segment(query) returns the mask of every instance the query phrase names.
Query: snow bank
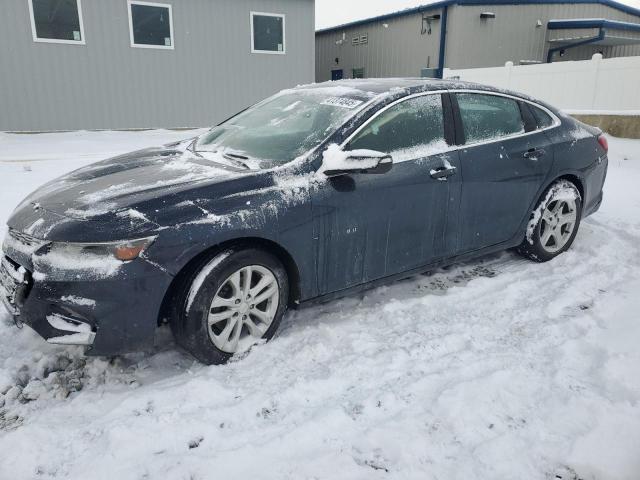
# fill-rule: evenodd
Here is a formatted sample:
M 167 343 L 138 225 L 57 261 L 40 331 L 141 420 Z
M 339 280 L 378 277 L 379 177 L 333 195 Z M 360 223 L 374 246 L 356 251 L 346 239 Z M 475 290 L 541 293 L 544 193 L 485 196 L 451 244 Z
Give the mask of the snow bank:
M 640 331 L 639 312 L 640 270 L 640 141 L 609 138 L 611 160 L 602 210 L 583 222 L 573 248 L 550 263 L 536 264 L 506 252 L 434 272 L 326 304 L 288 312 L 275 340 L 222 367 L 202 367 L 173 344 L 169 331 L 160 328 L 156 347 L 151 352 L 108 358 L 83 357 L 82 348 L 48 345 L 27 327 L 18 329 L 3 311 L 0 320 L 0 477 L 20 480 L 66 478 L 173 479 L 219 477 L 274 479 L 292 478 L 551 479 L 637 480 L 639 469 L 637 450 L 640 428 Z M 61 173 L 61 163 L 39 162 L 29 171 L 0 163 L 0 221 L 26 192 Z M 75 169 L 80 161 L 70 159 L 64 166 Z M 117 134 L 108 149 L 119 149 Z M 50 135 L 51 151 L 61 148 Z M 29 156 L 28 142 L 19 150 Z

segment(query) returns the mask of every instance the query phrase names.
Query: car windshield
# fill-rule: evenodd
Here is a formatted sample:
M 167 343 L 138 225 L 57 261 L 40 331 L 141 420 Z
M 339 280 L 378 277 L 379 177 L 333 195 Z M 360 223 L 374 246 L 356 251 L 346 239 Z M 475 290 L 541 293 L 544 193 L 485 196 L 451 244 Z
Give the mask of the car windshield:
M 270 168 L 288 163 L 316 146 L 357 111 L 370 97 L 356 89 L 332 88 L 290 90 L 276 95 L 256 105 L 216 127 L 200 137 L 194 142 L 193 149 L 198 154 L 218 161 L 222 155 L 227 162 L 245 168 Z

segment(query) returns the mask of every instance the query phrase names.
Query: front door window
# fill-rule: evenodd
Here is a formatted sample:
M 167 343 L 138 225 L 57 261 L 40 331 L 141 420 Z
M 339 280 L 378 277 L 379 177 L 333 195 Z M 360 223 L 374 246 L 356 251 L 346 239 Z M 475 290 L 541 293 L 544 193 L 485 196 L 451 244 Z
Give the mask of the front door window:
M 384 112 L 370 122 L 354 139 L 349 142 L 347 150 L 366 149 L 392 154 L 395 163 L 427 156 L 438 151 L 442 151 L 447 148 L 444 131 L 443 110 L 441 95 L 436 94 L 417 97 L 397 104 Z

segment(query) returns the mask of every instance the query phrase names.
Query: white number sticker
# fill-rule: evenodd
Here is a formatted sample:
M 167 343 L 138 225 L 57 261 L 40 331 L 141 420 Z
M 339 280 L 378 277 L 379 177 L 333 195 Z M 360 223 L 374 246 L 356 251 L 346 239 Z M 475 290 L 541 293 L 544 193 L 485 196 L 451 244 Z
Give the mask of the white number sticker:
M 327 105 L 345 108 L 351 109 L 355 108 L 363 103 L 363 101 L 359 100 L 341 97 L 330 97 L 321 102 L 322 105 Z

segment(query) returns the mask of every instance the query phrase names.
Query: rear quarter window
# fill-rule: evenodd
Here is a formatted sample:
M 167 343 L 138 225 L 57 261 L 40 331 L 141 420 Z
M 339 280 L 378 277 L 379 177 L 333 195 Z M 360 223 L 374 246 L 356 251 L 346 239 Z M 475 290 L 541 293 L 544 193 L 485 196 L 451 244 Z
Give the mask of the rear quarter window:
M 532 112 L 536 121 L 537 125 L 539 129 L 548 128 L 554 124 L 553 118 L 541 109 L 530 104 L 530 109 Z

